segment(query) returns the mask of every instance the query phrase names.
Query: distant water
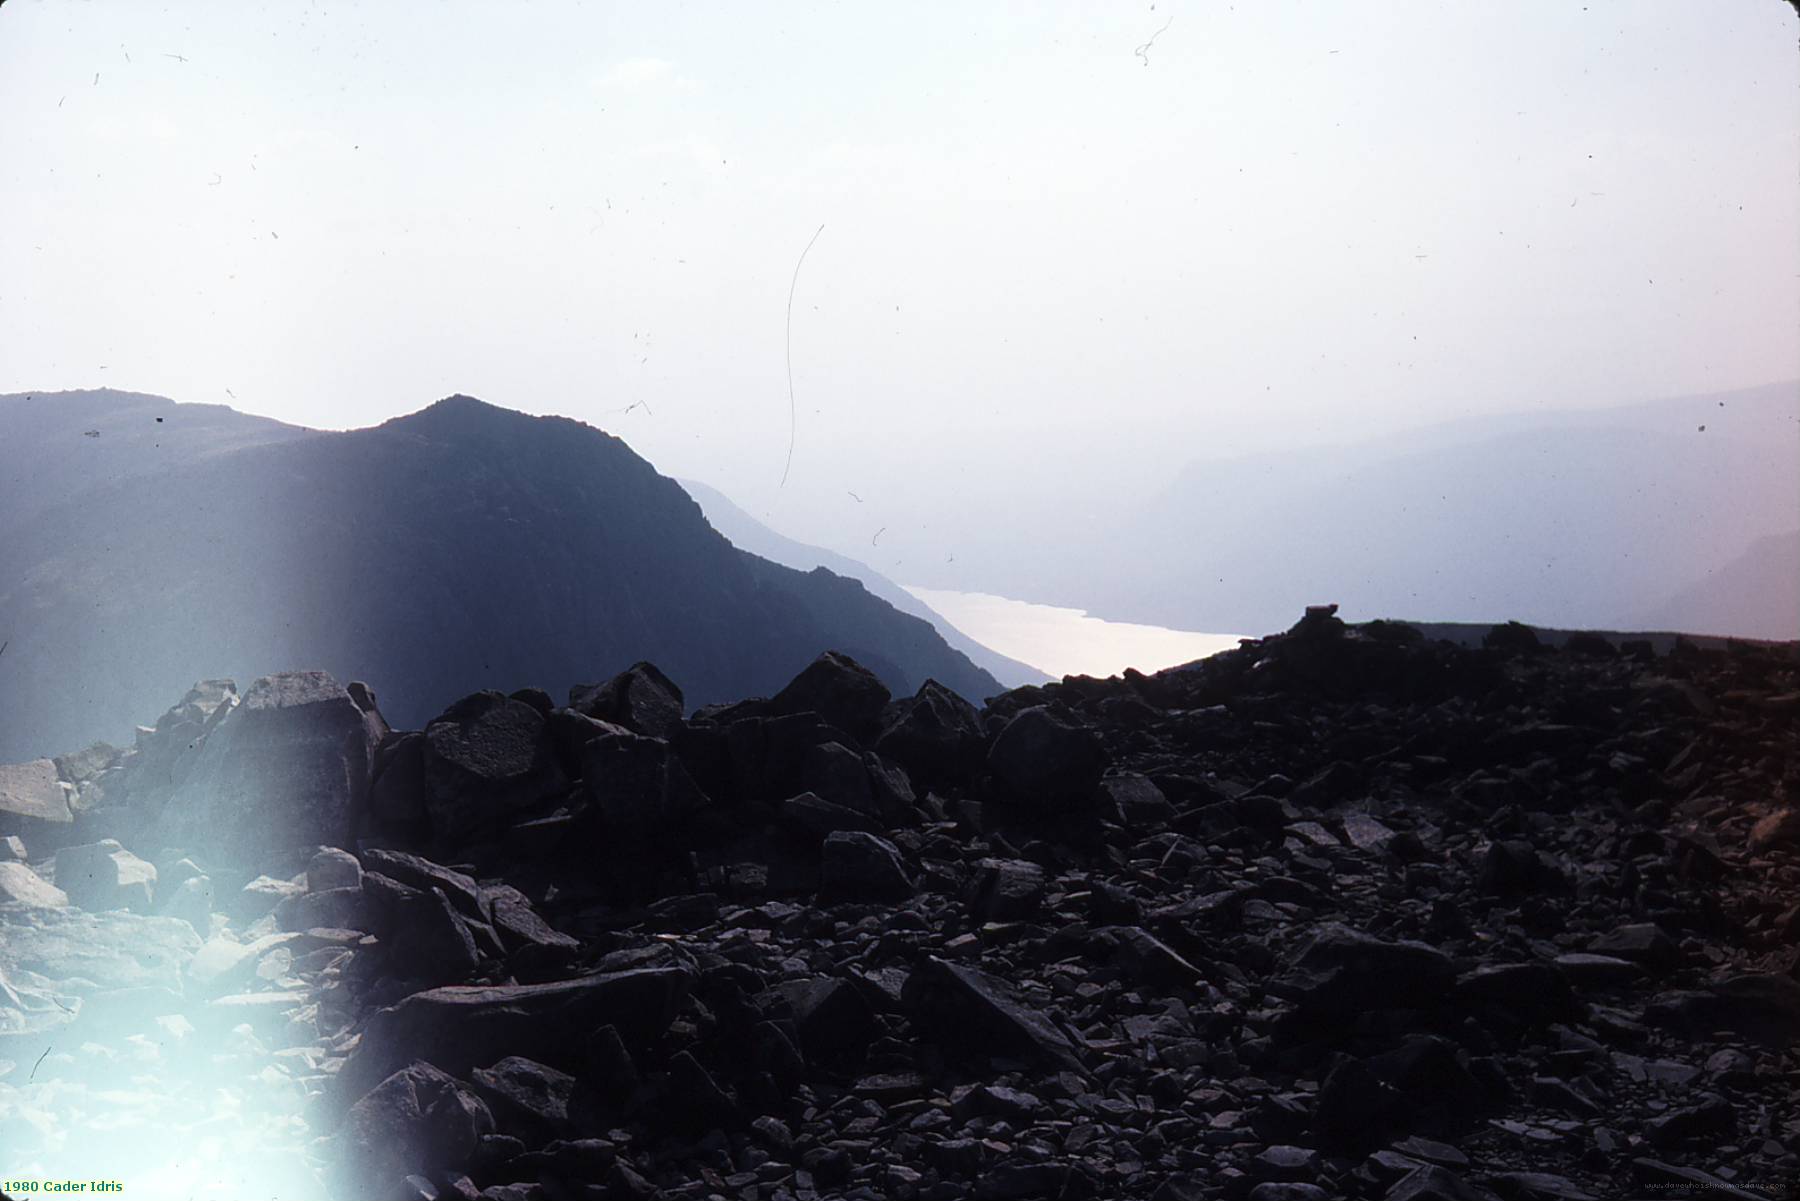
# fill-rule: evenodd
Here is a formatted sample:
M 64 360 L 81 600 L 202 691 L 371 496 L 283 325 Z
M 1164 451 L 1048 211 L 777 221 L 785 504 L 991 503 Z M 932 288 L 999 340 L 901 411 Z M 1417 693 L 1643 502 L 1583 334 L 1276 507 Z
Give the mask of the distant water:
M 1032 666 L 1057 679 L 1065 675 L 1114 676 L 1131 667 L 1146 673 L 1236 648 L 1240 635 L 1195 632 L 1099 619 L 1082 610 L 1044 605 L 985 594 L 905 586 L 908 591 L 974 640 L 997 652 Z

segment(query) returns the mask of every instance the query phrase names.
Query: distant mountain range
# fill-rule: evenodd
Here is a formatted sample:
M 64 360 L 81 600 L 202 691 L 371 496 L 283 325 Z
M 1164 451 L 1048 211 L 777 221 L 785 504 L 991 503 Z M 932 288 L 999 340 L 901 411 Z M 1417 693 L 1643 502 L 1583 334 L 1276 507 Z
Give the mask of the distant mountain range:
M 1676 628 L 1690 633 L 1800 639 L 1800 383 L 1611 409 L 1551 411 L 1453 423 L 1384 441 L 1194 463 L 1152 500 L 1088 526 L 1070 522 L 1057 555 L 964 555 L 971 567 L 957 587 L 1086 608 L 1100 617 L 1190 629 L 1265 629 L 1309 602 L 1337 601 L 1353 617 L 1482 622 L 1510 619 L 1566 628 Z
M 821 566 L 837 575 L 861 581 L 870 592 L 900 610 L 930 622 L 950 645 L 1009 688 L 1045 683 L 1053 678 L 1042 670 L 1000 654 L 973 640 L 905 589 L 862 562 L 830 550 L 802 543 L 768 528 L 712 486 L 686 479 L 678 481 L 701 507 L 711 525 L 741 549 L 787 567 L 807 571 Z
M 898 611 L 857 582 L 823 570 L 799 572 L 733 547 L 683 490 L 611 435 L 569 419 L 529 417 L 459 395 L 371 429 L 321 433 L 235 412 L 132 393 L 97 391 L 0 396 L 0 740 L 0 762 L 63 751 L 97 737 L 128 738 L 137 717 L 163 709 L 197 679 L 311 667 L 368 681 L 398 725 L 420 727 L 452 700 L 481 687 L 542 687 L 560 697 L 572 683 L 602 680 L 639 659 L 652 660 L 684 689 L 689 706 L 777 690 L 824 649 L 839 649 L 872 669 L 898 694 L 932 678 L 978 702 L 1002 686 L 920 617 Z

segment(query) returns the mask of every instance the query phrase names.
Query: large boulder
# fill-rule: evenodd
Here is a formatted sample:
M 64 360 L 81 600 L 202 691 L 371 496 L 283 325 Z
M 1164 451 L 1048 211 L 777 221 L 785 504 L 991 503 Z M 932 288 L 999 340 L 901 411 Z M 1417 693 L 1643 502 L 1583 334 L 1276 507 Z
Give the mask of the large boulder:
M 986 765 L 1008 800 L 1042 810 L 1061 811 L 1084 808 L 1096 802 L 1099 784 L 1109 759 L 1098 735 L 1068 715 L 1048 706 L 1032 706 L 1017 713 L 1005 726 L 989 751 Z
M 934 680 L 927 680 L 912 698 L 896 702 L 888 708 L 884 729 L 875 745 L 878 752 L 899 762 L 923 786 L 935 786 L 965 780 L 980 765 L 982 754 L 982 734 L 978 711 L 966 700 Z
M 874 673 L 849 657 L 835 651 L 826 651 L 811 663 L 769 702 L 769 713 L 779 715 L 813 712 L 834 726 L 870 743 L 879 733 L 883 713 L 892 695 Z
M 10 902 L 36 908 L 56 908 L 66 906 L 71 903 L 66 893 L 41 878 L 27 864 L 14 861 L 0 862 L 0 903 Z
M 126 908 L 146 913 L 152 905 L 157 877 L 156 868 L 124 848 L 117 840 L 107 839 L 97 843 L 64 848 L 56 854 L 54 873 L 57 888 L 66 894 L 71 904 L 92 911 Z
M 618 725 L 636 733 L 665 739 L 672 737 L 681 724 L 684 710 L 682 690 L 650 662 L 639 662 L 601 685 L 575 685 L 570 691 L 569 709 L 589 718 Z
M 46 826 L 69 826 L 73 821 L 68 789 L 60 779 L 55 762 L 49 759 L 39 759 L 25 763 L 0 765 L 0 834 L 23 834 L 28 836 L 43 832 Z
M 1420 1009 L 1432 1007 L 1449 990 L 1457 974 L 1454 962 L 1438 949 L 1417 941 L 1385 941 L 1336 923 L 1326 923 L 1303 945 L 1282 974 L 1268 986 L 1270 992 L 1297 1002 L 1310 1011 L 1351 1015 L 1372 1009 Z
M 391 1196 L 407 1175 L 428 1169 L 435 1172 L 460 1169 L 470 1164 L 483 1137 L 495 1133 L 495 1122 L 490 1110 L 470 1086 L 425 1062 L 413 1062 L 386 1078 L 353 1104 L 335 1140 L 337 1184 L 342 1197 Z
M 583 782 L 589 797 L 608 826 L 645 835 L 668 831 L 707 806 L 707 797 L 663 739 L 621 732 L 594 738 L 583 751 Z
M 928 955 L 907 978 L 901 996 L 919 1024 L 941 1043 L 975 1054 L 1000 1055 L 1027 1060 L 1053 1068 L 1080 1072 L 1084 1070 L 1067 1035 L 1048 1017 L 1027 1004 L 1005 982 L 982 971 Z
M 162 814 L 162 841 L 236 862 L 254 861 L 267 852 L 313 845 L 341 845 L 349 841 L 362 806 L 373 753 L 387 729 L 378 714 L 360 709 L 350 692 L 322 671 L 285 673 L 256 680 L 244 699 L 206 736 L 185 784 L 176 791 Z
M 463 699 L 426 727 L 423 751 L 425 806 L 434 835 L 455 840 L 505 823 L 518 814 L 562 794 L 569 787 L 545 731 L 545 716 L 530 703 L 487 691 Z
M 825 837 L 822 844 L 821 887 L 830 896 L 848 899 L 879 901 L 901 900 L 912 895 L 915 888 L 898 849 L 892 842 L 875 834 L 861 831 L 835 831 Z

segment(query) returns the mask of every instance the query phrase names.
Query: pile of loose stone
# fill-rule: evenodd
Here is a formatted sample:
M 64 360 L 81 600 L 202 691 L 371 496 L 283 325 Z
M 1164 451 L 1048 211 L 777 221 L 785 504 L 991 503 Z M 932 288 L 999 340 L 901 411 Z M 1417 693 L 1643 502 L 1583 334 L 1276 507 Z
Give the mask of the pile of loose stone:
M 281 1165 L 299 1196 L 527 1201 L 660 1197 L 789 1201 L 823 1198 L 1605 1198 L 1676 1186 L 1765 1199 L 1800 1177 L 1800 810 L 1800 665 L 1791 646 L 1673 651 L 1580 636 L 1552 653 L 1522 626 L 1496 627 L 1482 649 L 1460 649 L 1387 622 L 1349 628 L 1319 609 L 1288 631 L 1180 670 L 1013 690 L 978 710 L 934 683 L 898 700 L 854 661 L 827 653 L 776 696 L 685 714 L 678 688 L 647 663 L 557 704 L 538 690 L 466 697 L 421 732 L 389 732 L 368 689 L 309 674 L 198 687 L 134 747 L 0 769 L 0 807 L 14 817 L 0 948 L 0 1141 L 49 1165 L 96 1129 L 221 1131 Z M 132 1089 L 172 1098 L 155 1119 Z

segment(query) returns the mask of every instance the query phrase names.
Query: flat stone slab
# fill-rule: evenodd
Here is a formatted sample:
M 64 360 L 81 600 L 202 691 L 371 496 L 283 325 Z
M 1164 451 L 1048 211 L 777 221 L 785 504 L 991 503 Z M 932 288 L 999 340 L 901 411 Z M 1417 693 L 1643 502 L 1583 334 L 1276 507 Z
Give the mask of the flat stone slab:
M 69 898 L 65 892 L 45 880 L 24 863 L 14 862 L 0 862 L 0 902 L 12 902 L 35 908 L 61 908 L 69 905 Z
M 69 823 L 74 820 L 67 795 L 59 778 L 55 763 L 49 759 L 41 759 L 19 764 L 0 764 L 0 824 L 19 818 L 58 823 Z

